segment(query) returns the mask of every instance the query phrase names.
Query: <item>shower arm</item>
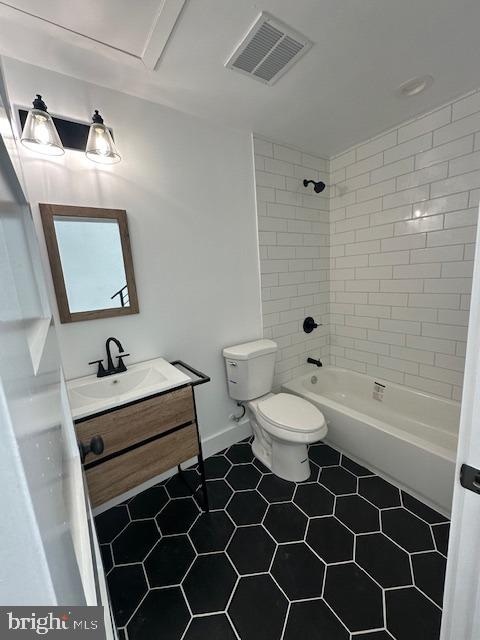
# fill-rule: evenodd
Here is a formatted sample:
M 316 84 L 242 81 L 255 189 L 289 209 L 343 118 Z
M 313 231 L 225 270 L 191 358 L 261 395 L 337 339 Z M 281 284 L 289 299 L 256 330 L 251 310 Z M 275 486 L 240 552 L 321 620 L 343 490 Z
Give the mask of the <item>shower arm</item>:
M 320 181 L 317 182 L 313 180 L 309 180 L 305 179 L 303 181 L 303 186 L 307 188 L 309 184 L 313 184 L 315 193 L 320 193 L 325 189 L 326 185 L 324 182 Z

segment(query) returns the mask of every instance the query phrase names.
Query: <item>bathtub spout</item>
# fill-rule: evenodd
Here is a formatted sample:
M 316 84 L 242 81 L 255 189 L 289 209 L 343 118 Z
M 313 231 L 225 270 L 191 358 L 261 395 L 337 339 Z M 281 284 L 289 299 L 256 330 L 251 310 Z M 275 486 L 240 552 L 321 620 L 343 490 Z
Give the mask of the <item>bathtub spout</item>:
M 322 367 L 323 366 L 321 361 L 310 357 L 307 358 L 307 363 L 314 364 L 318 367 Z

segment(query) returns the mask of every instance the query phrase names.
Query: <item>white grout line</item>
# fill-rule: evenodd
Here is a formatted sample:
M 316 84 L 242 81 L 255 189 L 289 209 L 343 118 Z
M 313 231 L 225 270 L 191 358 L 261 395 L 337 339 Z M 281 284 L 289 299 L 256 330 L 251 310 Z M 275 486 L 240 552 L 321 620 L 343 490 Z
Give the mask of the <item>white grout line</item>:
M 365 634 L 368 634 L 382 631 L 386 631 L 389 633 L 385 626 L 380 628 L 377 628 L 359 631 L 357 632 L 353 632 L 351 638 L 352 636 L 352 640 L 356 640 L 354 639 L 359 638 L 361 639 Z
M 228 610 L 225 613 L 226 616 L 232 628 L 237 639 L 237 640 L 241 640 L 233 621 L 231 618 L 229 613 Z
M 333 614 L 341 624 L 347 631 L 349 633 L 351 633 L 350 630 L 337 614 L 332 607 L 328 602 L 328 601 L 322 598 L 323 602 Z
M 290 611 L 292 604 L 290 601 L 288 601 L 287 608 L 281 633 L 280 640 L 283 640 L 287 625 L 290 613 Z
M 134 616 L 151 590 L 147 590 L 147 591 L 144 596 L 143 596 L 131 615 L 128 619 L 124 626 L 126 628 L 131 621 Z
M 236 592 L 240 582 L 242 576 L 240 576 L 236 571 L 237 575 L 237 578 L 226 604 L 225 609 L 226 613 L 227 612 L 231 604 L 233 598 Z

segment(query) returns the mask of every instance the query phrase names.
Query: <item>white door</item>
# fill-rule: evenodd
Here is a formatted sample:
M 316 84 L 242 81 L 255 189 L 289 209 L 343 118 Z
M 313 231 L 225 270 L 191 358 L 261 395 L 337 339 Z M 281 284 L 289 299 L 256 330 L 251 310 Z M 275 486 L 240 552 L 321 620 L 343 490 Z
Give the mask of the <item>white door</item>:
M 104 575 L 87 495 L 84 490 L 83 475 L 63 377 L 55 327 L 50 311 L 32 218 L 22 185 L 21 171 L 6 109 L 7 100 L 0 71 L 0 418 L 0 450 L 2 454 L 0 473 L 2 520 L 0 527 L 0 605 L 104 605 L 107 638 L 114 637 Z
M 457 469 L 453 502 L 450 538 L 448 556 L 441 640 L 478 640 L 480 636 L 480 495 L 465 488 L 460 484 L 460 467 L 465 463 L 480 470 L 480 224 L 477 230 L 476 257 L 474 270 L 465 371 L 465 376 L 460 425 L 459 443 L 457 457 Z

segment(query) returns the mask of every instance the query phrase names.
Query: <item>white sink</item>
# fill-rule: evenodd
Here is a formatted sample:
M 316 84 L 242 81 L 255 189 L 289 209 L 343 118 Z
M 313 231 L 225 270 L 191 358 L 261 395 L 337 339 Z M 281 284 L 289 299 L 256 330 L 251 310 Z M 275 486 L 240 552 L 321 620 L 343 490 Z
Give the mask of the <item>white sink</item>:
M 93 382 L 88 382 L 78 387 L 72 388 L 72 393 L 77 396 L 89 399 L 106 399 L 119 396 L 132 391 L 140 386 L 145 386 L 150 387 L 151 385 L 164 382 L 167 378 L 155 368 L 151 367 L 146 369 L 134 370 L 129 370 L 123 373 L 103 378 L 96 378 Z
M 188 376 L 162 358 L 159 358 L 129 366 L 126 372 L 100 378 L 93 375 L 68 381 L 67 387 L 73 419 L 77 419 L 115 407 L 132 401 L 186 384 L 191 380 Z

